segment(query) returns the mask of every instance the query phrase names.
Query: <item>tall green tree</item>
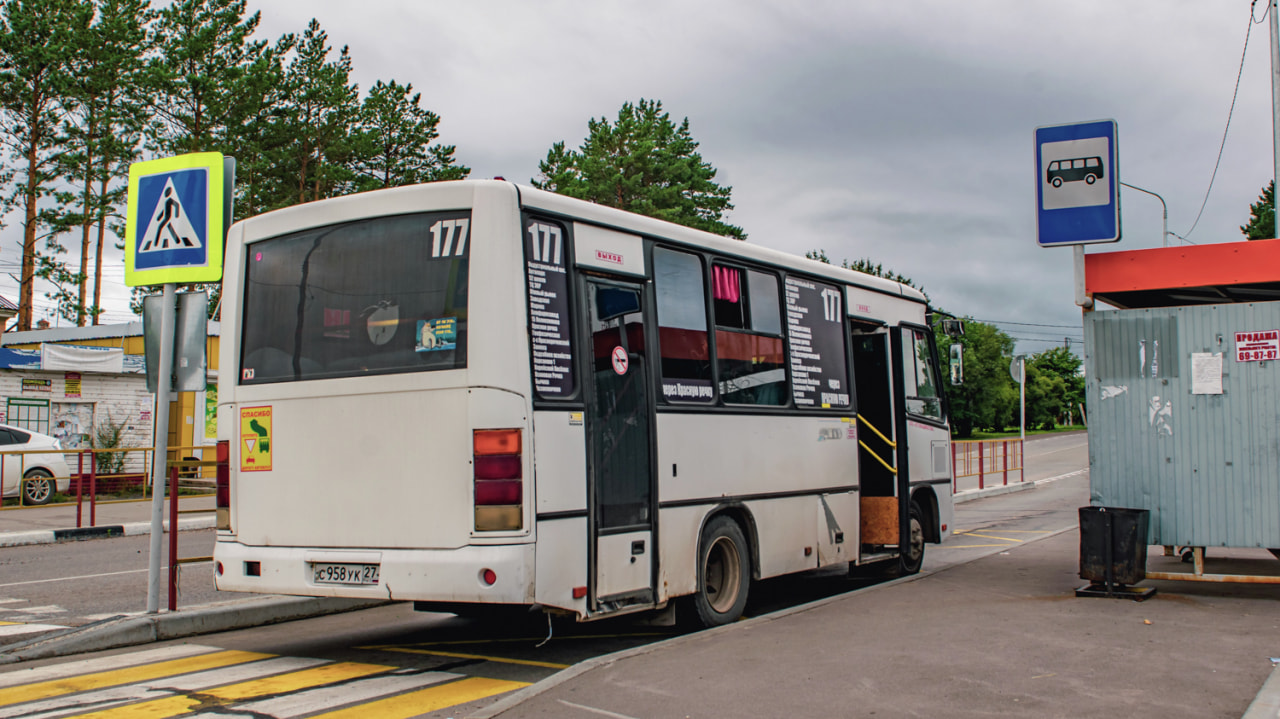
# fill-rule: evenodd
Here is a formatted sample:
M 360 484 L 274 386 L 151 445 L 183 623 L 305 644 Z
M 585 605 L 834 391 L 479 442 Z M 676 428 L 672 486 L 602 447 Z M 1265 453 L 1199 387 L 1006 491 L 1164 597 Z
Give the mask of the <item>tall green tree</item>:
M 567 150 L 563 141 L 555 143 L 539 166 L 540 176 L 530 181 L 536 187 L 739 239 L 746 239 L 742 228 L 726 223 L 723 216 L 732 209 L 731 188 L 714 182 L 717 172 L 697 151 L 699 144 L 692 138 L 687 116 L 677 127 L 659 101 L 642 99 L 637 103 L 624 103 L 613 123 L 604 117 L 589 120 L 587 137 L 578 151 Z
M 4 211 L 16 207 L 21 209 L 23 227 L 22 262 L 17 330 L 31 329 L 40 240 L 44 240 L 51 255 L 59 255 L 58 227 L 40 205 L 52 193 L 59 178 L 59 162 L 65 150 L 58 138 L 63 116 L 62 101 L 70 81 L 77 40 L 92 17 L 92 5 L 80 0 L 8 0 L 0 10 L 0 140 L 9 152 L 15 171 L 0 179 L 11 189 L 0 198 Z
M 234 92 L 236 103 L 221 146 L 222 151 L 236 159 L 236 195 L 234 209 L 236 218 L 247 217 L 294 203 L 293 194 L 288 190 L 289 180 L 280 169 L 294 141 L 285 122 L 290 106 L 290 92 L 285 81 L 284 59 L 296 44 L 296 35 L 286 33 L 270 45 L 252 44 L 243 72 L 236 78 Z
M 1015 421 L 1018 402 L 1018 391 L 1009 374 L 1009 365 L 1015 344 L 1013 339 L 993 325 L 966 319 L 964 323 L 965 333 L 960 337 L 950 337 L 942 333 L 940 329 L 935 330 L 935 339 L 944 362 L 949 357 L 951 344 L 960 344 L 963 349 L 963 384 L 953 385 L 948 372 L 943 372 L 943 385 L 949 401 L 952 430 L 961 438 L 970 437 L 975 429 L 992 429 L 998 431 Z
M 290 101 L 284 122 L 294 140 L 284 153 L 285 168 L 292 173 L 295 202 L 301 203 L 333 196 L 351 185 L 354 178 L 348 165 L 353 149 L 350 136 L 359 113 L 358 87 L 349 80 L 352 66 L 349 50 L 345 46 L 332 58 L 333 50 L 326 32 L 314 18 L 300 37 L 294 54 L 286 66 L 285 79 Z
M 929 299 L 928 294 L 923 288 L 916 285 L 911 278 L 884 267 L 882 263 L 873 262 L 870 258 L 863 258 L 850 263 L 847 259 L 842 260 L 841 267 L 866 274 L 898 282 L 917 289 Z M 805 253 L 806 258 L 829 264 L 832 264 L 824 249 L 816 249 Z
M 152 92 L 150 108 L 155 119 L 151 129 L 151 144 L 160 155 L 221 150 L 232 127 L 248 114 L 243 107 L 244 98 L 239 95 L 241 79 L 267 46 L 267 42 L 250 40 L 260 21 L 259 12 L 246 17 L 245 0 L 176 0 L 159 11 L 152 27 L 152 41 L 158 49 L 149 64 L 146 79 Z
M 210 151 L 231 152 L 246 118 L 254 116 L 262 97 L 246 91 L 246 78 L 269 48 L 269 43 L 252 37 L 260 21 L 260 13 L 246 14 L 246 0 L 177 0 L 158 10 L 151 26 L 150 41 L 156 49 L 149 60 L 144 77 L 152 120 L 147 128 L 147 144 L 158 156 Z M 130 307 L 140 313 L 143 291 L 135 287 Z M 210 306 L 213 313 L 220 285 L 198 286 L 212 294 Z
M 151 15 L 147 0 L 93 0 L 95 19 L 78 36 L 71 78 L 62 102 L 65 112 L 62 139 L 65 152 L 61 158 L 62 175 L 71 191 L 60 192 L 60 221 L 80 234 L 79 272 L 72 272 L 60 263 L 45 263 L 39 273 L 58 288 L 48 296 L 56 301 L 60 315 L 82 327 L 90 317 L 96 325 L 101 308 L 102 256 L 109 222 L 122 219 L 128 164 L 138 158 L 142 126 L 145 121 L 141 76 L 146 48 L 146 25 Z M 89 266 L 94 230 L 97 235 L 92 274 Z M 88 283 L 93 274 L 93 298 L 89 300 Z
M 1243 234 L 1250 240 L 1277 238 L 1275 218 L 1275 207 L 1274 196 L 1275 184 L 1274 180 L 1264 188 L 1257 201 L 1250 206 L 1251 216 L 1249 222 L 1240 227 Z
M 1081 369 L 1082 360 L 1068 349 L 1063 347 L 1054 347 L 1032 355 L 1027 361 L 1029 372 L 1028 378 L 1029 384 L 1032 370 L 1038 376 L 1043 375 L 1061 382 L 1051 380 L 1052 388 L 1045 386 L 1045 391 L 1057 395 L 1048 397 L 1045 406 L 1041 407 L 1037 401 L 1037 415 L 1028 410 L 1028 419 L 1043 424 L 1052 423 L 1068 409 L 1076 413 L 1084 400 L 1085 381 Z M 1028 393 L 1028 405 L 1032 404 L 1031 390 L 1029 386 Z M 1058 406 L 1054 410 L 1052 405 L 1056 402 Z M 1043 428 L 1051 429 L 1051 425 Z
M 386 83 L 378 80 L 361 103 L 359 114 L 359 145 L 353 159 L 352 169 L 356 177 L 356 189 L 360 191 L 443 180 L 465 179 L 469 174 L 470 168 L 455 163 L 456 146 L 432 144 L 438 137 L 439 115 L 421 107 L 421 93 L 413 93 L 412 84 L 401 85 L 393 80 Z

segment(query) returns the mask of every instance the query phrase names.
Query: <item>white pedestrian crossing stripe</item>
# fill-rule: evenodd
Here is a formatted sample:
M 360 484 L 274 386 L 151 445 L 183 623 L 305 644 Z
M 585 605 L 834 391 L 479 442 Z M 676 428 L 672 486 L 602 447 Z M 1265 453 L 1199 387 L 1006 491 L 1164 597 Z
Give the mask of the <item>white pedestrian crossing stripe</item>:
M 178 645 L 29 669 L 0 672 L 0 717 L 91 716 L 96 718 L 145 716 L 157 719 L 176 716 L 225 717 L 229 715 L 285 717 L 323 716 L 329 719 L 370 716 L 405 718 L 494 696 L 525 687 L 527 683 L 466 676 L 454 673 L 308 658 L 279 656 L 196 645 Z
M 182 204 L 177 191 L 171 178 L 166 178 L 166 182 L 155 207 L 151 214 L 147 229 L 140 240 L 137 250 L 139 254 L 169 250 L 199 248 L 203 246 L 198 234 Z
M 0 641 L 7 641 L 22 637 L 26 635 L 62 629 L 66 629 L 66 626 L 35 623 L 20 623 L 0 621 Z

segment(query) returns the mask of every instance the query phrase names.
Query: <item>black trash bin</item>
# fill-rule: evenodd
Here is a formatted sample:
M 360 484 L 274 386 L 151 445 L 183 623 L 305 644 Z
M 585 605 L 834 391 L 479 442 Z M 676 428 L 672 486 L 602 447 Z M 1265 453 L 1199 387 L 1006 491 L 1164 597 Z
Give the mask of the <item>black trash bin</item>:
M 1149 510 L 1143 509 L 1089 506 L 1079 508 L 1080 536 L 1080 577 L 1093 583 L 1084 593 L 1093 597 L 1100 592 L 1105 596 L 1149 596 L 1154 590 L 1135 591 L 1126 588 L 1145 579 L 1149 517 Z

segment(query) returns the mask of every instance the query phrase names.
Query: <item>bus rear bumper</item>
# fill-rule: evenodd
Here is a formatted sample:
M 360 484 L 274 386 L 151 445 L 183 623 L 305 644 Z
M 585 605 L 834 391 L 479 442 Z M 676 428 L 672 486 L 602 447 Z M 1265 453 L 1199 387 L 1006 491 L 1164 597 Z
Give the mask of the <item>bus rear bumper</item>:
M 534 604 L 534 544 L 467 546 L 455 549 L 394 549 L 338 550 L 288 547 L 263 547 L 247 546 L 234 541 L 220 540 L 215 546 L 215 585 L 219 590 L 273 594 L 374 599 L 519 604 Z M 370 582 L 368 566 L 377 566 L 376 583 L 330 583 L 317 580 L 317 570 L 325 565 L 344 568 Z

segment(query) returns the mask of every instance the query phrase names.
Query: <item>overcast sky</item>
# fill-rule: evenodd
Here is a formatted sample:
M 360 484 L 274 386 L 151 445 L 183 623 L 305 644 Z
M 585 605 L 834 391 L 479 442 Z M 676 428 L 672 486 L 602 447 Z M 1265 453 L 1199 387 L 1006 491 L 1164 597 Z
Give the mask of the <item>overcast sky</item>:
M 915 280 L 940 308 L 1000 324 L 1019 341 L 1019 352 L 1035 352 L 1081 334 L 1079 310 L 1073 303 L 1071 249 L 1036 246 L 1033 132 L 1037 126 L 1110 118 L 1118 122 L 1119 178 L 1165 197 L 1171 231 L 1186 236 L 1202 206 L 1226 125 L 1250 18 L 1247 0 L 1074 0 L 1070 2 L 1003 0 L 884 2 L 603 1 L 249 0 L 249 9 L 262 11 L 262 38 L 301 31 L 314 16 L 337 46 L 348 45 L 361 90 L 381 79 L 413 84 L 425 107 L 441 115 L 441 138 L 476 177 L 528 182 L 553 142 L 581 145 L 589 117 L 615 117 L 623 101 L 659 99 L 677 122 L 686 116 L 704 159 L 719 170 L 718 181 L 733 188 L 732 223 L 744 227 L 751 242 L 795 253 L 821 247 L 835 263 L 867 257 Z M 1249 207 L 1273 173 L 1268 24 L 1253 24 L 1229 135 L 1209 201 L 1189 240 L 1201 244 L 1240 240 Z M 1090 246 L 1089 252 L 1158 247 L 1161 243 L 1161 206 L 1154 196 L 1123 190 L 1121 243 Z M 6 266 L 21 255 L 13 217 L 2 247 Z M 126 321 L 129 311 L 117 300 L 107 318 Z M 116 263 L 110 275 L 124 298 L 123 269 Z M 0 291 L 16 299 L 16 282 L 5 276 Z M 1006 324 L 1068 325 L 1067 329 Z

